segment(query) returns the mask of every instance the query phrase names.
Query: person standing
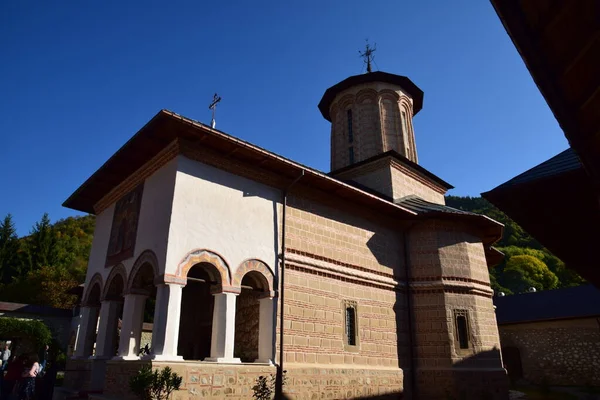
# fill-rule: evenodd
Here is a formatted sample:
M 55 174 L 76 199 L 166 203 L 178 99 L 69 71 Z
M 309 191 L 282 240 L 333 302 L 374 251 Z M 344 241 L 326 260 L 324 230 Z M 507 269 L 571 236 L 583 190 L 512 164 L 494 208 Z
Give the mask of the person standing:
M 4 378 L 1 395 L 0 399 L 5 400 L 10 400 L 13 393 L 16 385 L 20 378 L 24 365 L 25 357 L 22 355 L 17 359 L 15 355 L 12 355 L 8 362 L 8 366 L 6 369 L 6 374 Z
M 19 400 L 33 400 L 35 397 L 35 380 L 40 370 L 40 365 L 38 362 L 38 356 L 32 353 L 28 358 L 25 364 L 21 377 L 21 385 L 19 389 Z
M 8 344 L 5 344 L 4 349 L 0 354 L 0 362 L 1 366 L 0 367 L 0 371 L 4 371 L 6 368 L 11 355 L 11 352 Z
M 39 357 L 40 363 L 39 372 L 43 372 L 46 367 L 48 361 L 49 353 L 49 345 L 46 344 L 40 353 Z

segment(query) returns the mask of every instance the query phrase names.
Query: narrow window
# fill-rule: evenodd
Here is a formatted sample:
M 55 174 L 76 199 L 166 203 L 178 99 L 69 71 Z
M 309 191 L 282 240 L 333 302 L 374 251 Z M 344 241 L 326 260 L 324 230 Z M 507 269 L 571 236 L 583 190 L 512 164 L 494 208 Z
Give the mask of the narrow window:
M 408 134 L 408 130 L 406 114 L 405 111 L 402 111 L 401 114 L 402 130 L 403 136 L 406 136 Z
M 469 347 L 468 326 L 467 315 L 466 311 L 459 311 L 456 314 L 455 322 L 456 320 L 456 331 L 458 344 L 460 349 L 468 349 Z
M 346 307 L 346 333 L 347 345 L 354 346 L 356 345 L 356 311 L 354 307 Z
M 354 152 L 353 147 L 349 147 L 349 163 L 352 164 L 354 163 Z
M 348 135 L 348 139 L 349 143 L 353 143 L 353 135 L 352 116 L 352 111 L 353 110 L 349 109 L 347 111 L 347 117 Z

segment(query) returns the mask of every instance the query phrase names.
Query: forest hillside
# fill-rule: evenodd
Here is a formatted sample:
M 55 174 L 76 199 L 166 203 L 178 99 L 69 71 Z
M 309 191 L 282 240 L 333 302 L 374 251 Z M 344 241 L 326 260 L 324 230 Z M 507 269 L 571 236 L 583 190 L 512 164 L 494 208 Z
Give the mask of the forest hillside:
M 13 219 L 9 213 L 0 224 L 0 301 L 5 301 L 44 305 L 62 308 L 71 308 L 76 302 L 76 297 L 65 292 L 83 282 L 84 282 L 89 254 L 91 247 L 94 229 L 94 216 L 71 217 L 51 223 L 49 216 L 45 213 L 25 237 L 17 237 Z M 538 290 L 545 290 L 582 284 L 584 280 L 575 273 L 567 269 L 562 261 L 553 255 L 498 209 L 481 197 L 446 196 L 448 206 L 489 216 L 505 225 L 504 236 L 495 246 L 506 255 L 504 262 L 489 271 L 493 289 L 507 294 L 520 293 L 534 287 Z

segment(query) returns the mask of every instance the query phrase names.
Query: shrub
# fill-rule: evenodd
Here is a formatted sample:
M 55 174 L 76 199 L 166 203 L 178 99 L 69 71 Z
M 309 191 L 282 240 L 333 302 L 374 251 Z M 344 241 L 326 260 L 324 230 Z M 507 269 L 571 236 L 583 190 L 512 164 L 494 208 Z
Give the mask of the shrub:
M 27 320 L 9 317 L 0 317 L 0 337 L 8 339 L 25 339 L 31 341 L 37 348 L 41 348 L 45 345 L 50 343 L 52 339 L 52 335 L 50 330 L 43 322 L 36 320 Z
M 143 400 L 168 400 L 172 392 L 180 388 L 182 381 L 182 377 L 172 371 L 170 367 L 166 367 L 161 370 L 153 370 L 150 365 L 145 365 L 131 378 L 129 383 L 131 391 Z
M 252 389 L 254 390 L 253 398 L 260 400 L 271 400 L 273 397 L 275 391 L 276 375 L 272 374 L 268 376 L 259 376 L 256 380 L 256 382 Z M 283 374 L 283 386 L 286 382 L 286 372 L 284 369 Z

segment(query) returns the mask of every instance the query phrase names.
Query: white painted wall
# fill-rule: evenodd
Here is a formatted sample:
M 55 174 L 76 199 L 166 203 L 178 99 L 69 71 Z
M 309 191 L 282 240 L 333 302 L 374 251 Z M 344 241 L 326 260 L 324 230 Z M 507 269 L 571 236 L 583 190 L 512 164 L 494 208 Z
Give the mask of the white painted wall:
M 164 263 L 166 256 L 168 235 L 177 167 L 177 161 L 173 159 L 145 180 L 137 232 L 134 256 L 122 262 L 129 274 L 138 256 L 144 251 L 150 249 L 157 255 L 160 269 L 164 269 Z M 86 278 L 86 288 L 93 275 L 98 272 L 102 275 L 104 284 L 112 268 L 105 267 L 106 255 L 112 223 L 115 205 L 113 204 L 96 216 L 96 223 Z
M 195 161 L 179 156 L 177 160 L 177 174 L 174 194 L 166 262 L 166 273 L 174 274 L 178 265 L 188 252 L 197 249 L 208 249 L 221 255 L 229 265 L 232 275 L 243 261 L 254 258 L 262 260 L 274 271 L 280 236 L 278 220 L 281 203 L 281 191 L 259 183 Z
M 88 284 L 94 274 L 99 273 L 103 278 L 103 282 L 105 282 L 109 271 L 105 267 L 106 255 L 110 234 L 115 205 L 113 204 L 95 216 L 95 229 L 88 264 L 85 285 L 85 289 L 88 290 Z

